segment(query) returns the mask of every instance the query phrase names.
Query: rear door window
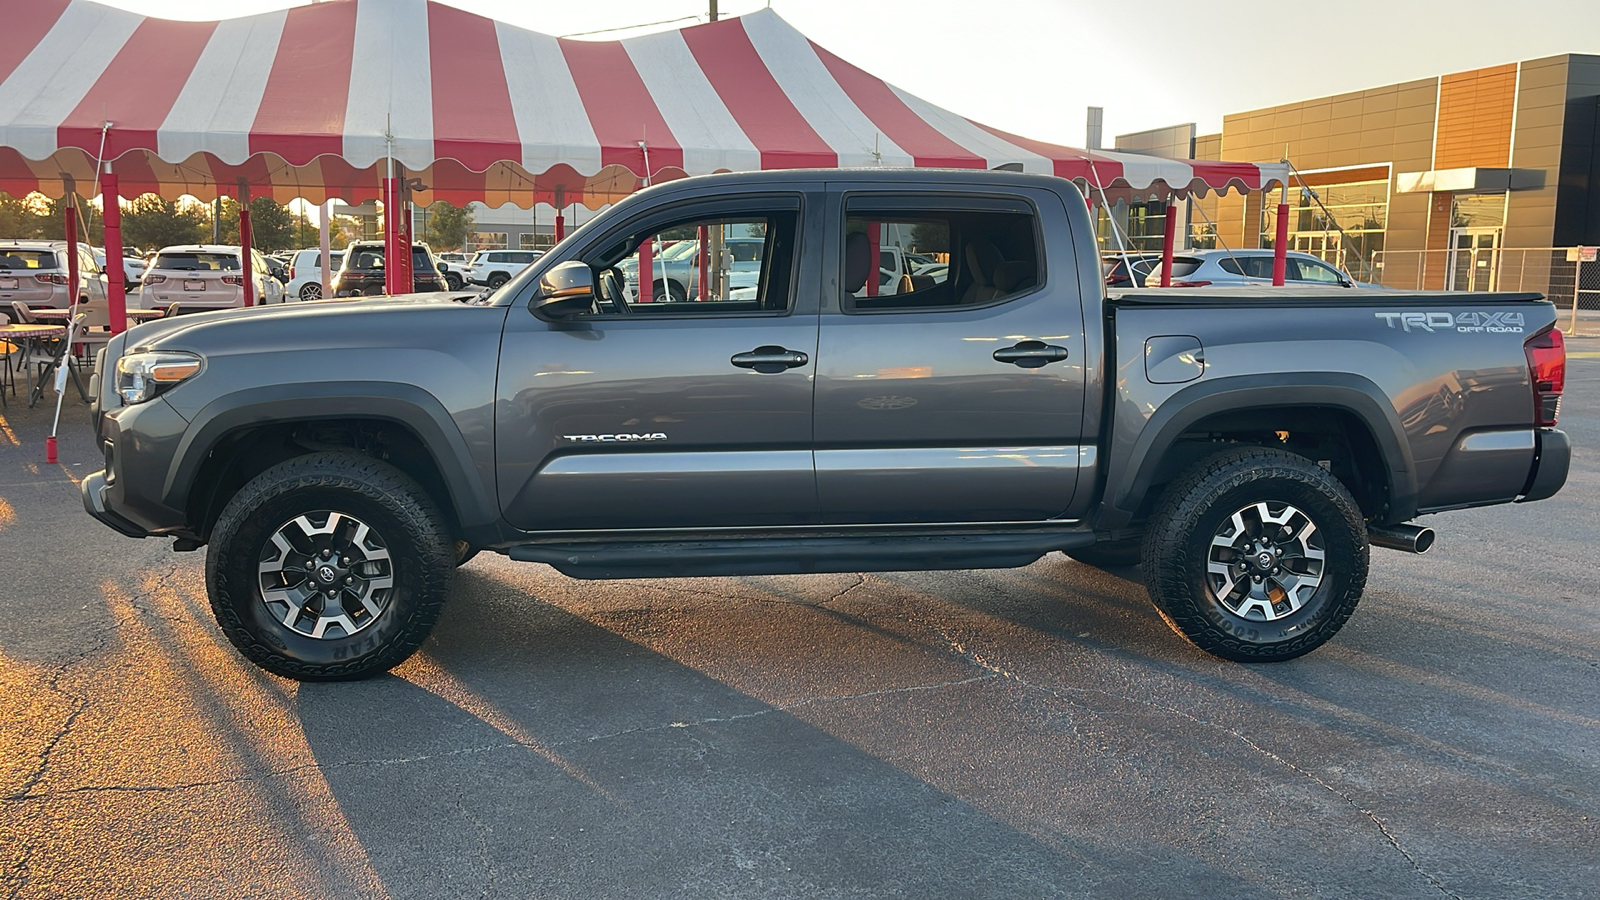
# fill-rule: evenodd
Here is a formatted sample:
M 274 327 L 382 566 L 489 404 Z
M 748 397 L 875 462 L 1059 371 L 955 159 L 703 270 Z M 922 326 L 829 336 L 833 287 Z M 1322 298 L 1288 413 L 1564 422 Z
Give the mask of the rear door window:
M 1027 293 L 1042 284 L 1037 217 L 1028 204 L 1003 202 L 992 205 L 957 199 L 924 202 L 914 199 L 856 197 L 847 202 L 842 267 L 842 308 L 846 313 L 882 310 L 924 310 L 984 305 Z M 897 259 L 913 253 L 944 264 L 921 273 L 900 272 Z M 889 211 L 910 206 L 926 207 L 915 213 Z
M 1323 264 L 1307 260 L 1289 259 L 1288 263 L 1290 267 L 1290 277 L 1294 280 L 1323 284 L 1341 285 L 1344 280 L 1340 274 L 1331 267 Z

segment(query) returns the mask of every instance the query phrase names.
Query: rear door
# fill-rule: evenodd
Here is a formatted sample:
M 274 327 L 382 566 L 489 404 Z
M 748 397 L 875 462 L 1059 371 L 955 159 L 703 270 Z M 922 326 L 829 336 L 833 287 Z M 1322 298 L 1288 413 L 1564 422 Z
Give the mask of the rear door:
M 593 314 L 554 326 L 533 316 L 527 306 L 535 285 L 522 288 L 504 332 L 495 416 L 500 501 L 507 522 L 527 531 L 796 525 L 816 521 L 817 505 L 812 458 L 812 391 L 817 339 L 817 241 L 802 239 L 820 227 L 820 190 L 804 184 L 764 188 L 758 193 L 660 203 L 578 243 L 564 242 L 561 260 L 577 259 L 590 265 L 601 294 Z M 644 242 L 695 238 L 703 230 L 719 229 L 764 241 L 766 262 L 755 289 L 676 303 L 640 303 L 626 293 L 622 270 Z
M 1053 192 L 1018 189 L 1009 193 L 945 191 L 830 193 L 827 279 L 821 320 L 815 421 L 817 478 L 822 521 L 826 524 L 921 522 L 956 523 L 1039 521 L 1060 517 L 1070 506 L 1081 472 L 1093 471 L 1094 441 L 1083 436 L 1086 368 L 1081 297 L 1064 205 Z M 884 245 L 948 260 L 947 272 L 907 293 L 886 294 L 872 289 Z M 1042 236 L 1048 232 L 1060 240 L 1048 253 Z

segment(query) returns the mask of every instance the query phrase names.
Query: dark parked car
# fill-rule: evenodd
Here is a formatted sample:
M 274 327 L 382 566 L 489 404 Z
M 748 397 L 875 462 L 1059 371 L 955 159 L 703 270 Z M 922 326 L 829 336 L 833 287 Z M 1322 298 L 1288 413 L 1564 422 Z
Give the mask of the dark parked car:
M 1005 172 L 867 169 L 746 173 L 668 181 L 612 206 L 481 303 L 426 296 L 216 312 L 138 325 L 106 346 L 94 425 L 106 466 L 81 482 L 87 510 L 125 535 L 174 537 L 179 551 L 207 545 L 206 588 L 223 634 L 260 667 L 301 680 L 367 677 L 396 665 L 424 642 L 449 595 L 453 568 L 482 548 L 594 579 L 1015 567 L 1058 550 L 1095 566 L 1139 563 L 1152 600 L 1172 628 L 1209 653 L 1237 661 L 1290 660 L 1331 640 L 1354 611 L 1367 581 L 1370 545 L 1423 552 L 1434 533 L 1410 522 L 1421 514 L 1549 497 L 1565 484 L 1572 450 L 1555 424 L 1566 364 L 1554 306 L 1536 294 L 1368 292 L 1329 288 L 1128 291 L 1108 301 L 1085 202 L 1070 180 Z M 622 264 L 660 236 L 716 227 L 762 242 L 748 285 L 687 302 L 643 303 L 629 291 Z M 949 259 L 947 273 L 875 295 L 861 289 L 882 270 L 867 225 Z M 1537 550 L 1495 555 L 1500 572 L 1538 579 Z
M 384 259 L 385 250 L 383 241 L 362 241 L 349 244 L 344 253 L 341 267 L 332 280 L 331 287 L 334 297 L 365 296 L 379 296 L 386 292 Z M 448 284 L 439 272 L 430 248 L 424 243 L 414 243 L 412 247 L 413 291 L 419 293 L 445 291 Z

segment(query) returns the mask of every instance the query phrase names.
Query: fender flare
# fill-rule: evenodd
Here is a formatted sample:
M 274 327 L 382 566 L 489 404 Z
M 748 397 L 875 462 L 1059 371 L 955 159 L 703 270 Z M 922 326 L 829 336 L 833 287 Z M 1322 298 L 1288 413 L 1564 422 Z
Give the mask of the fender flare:
M 1409 443 L 1399 416 L 1381 389 L 1368 378 L 1344 372 L 1317 372 L 1234 376 L 1192 385 L 1170 396 L 1147 420 L 1119 472 L 1110 473 L 1107 493 L 1111 506 L 1131 516 L 1143 503 L 1166 453 L 1180 435 L 1204 418 L 1221 413 L 1276 407 L 1329 407 L 1349 412 L 1366 425 L 1374 437 L 1389 481 L 1389 520 L 1404 521 L 1415 516 L 1418 493 L 1415 465 Z
M 437 398 L 415 385 L 386 382 L 322 382 L 266 385 L 233 392 L 212 400 L 194 417 L 179 444 L 163 486 L 163 502 L 176 510 L 186 508 L 191 485 L 214 447 L 230 432 L 244 427 L 282 421 L 372 419 L 394 422 L 412 430 L 432 457 L 451 495 L 447 499 L 460 525 L 465 528 L 490 524 L 499 518 L 485 485 L 473 473 L 471 451 L 457 425 Z

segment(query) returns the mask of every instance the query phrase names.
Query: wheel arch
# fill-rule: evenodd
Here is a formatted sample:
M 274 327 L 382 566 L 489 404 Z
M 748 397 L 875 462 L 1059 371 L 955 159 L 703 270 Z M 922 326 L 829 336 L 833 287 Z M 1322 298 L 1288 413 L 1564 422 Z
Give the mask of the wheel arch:
M 1265 422 L 1275 412 L 1302 416 L 1323 409 L 1344 418 L 1342 425 L 1353 445 L 1366 446 L 1376 456 L 1377 474 L 1383 478 L 1382 521 L 1403 521 L 1415 515 L 1418 491 L 1414 463 L 1401 421 L 1384 393 L 1369 379 L 1349 373 L 1298 373 L 1290 375 L 1237 376 L 1193 385 L 1174 394 L 1151 415 L 1128 454 L 1119 477 L 1114 473 L 1107 491 L 1109 504 L 1130 520 L 1147 506 L 1163 475 L 1173 470 L 1173 454 L 1185 436 L 1227 416 L 1259 414 Z
M 486 487 L 472 469 L 472 453 L 458 427 L 438 400 L 417 386 L 380 382 L 327 382 L 269 385 L 243 390 L 214 399 L 197 414 L 180 442 L 163 486 L 163 502 L 175 509 L 191 510 L 191 529 L 204 536 L 227 497 L 210 496 L 224 483 L 241 442 L 258 441 L 254 458 L 276 461 L 318 448 L 307 446 L 296 452 L 278 452 L 277 460 L 265 439 L 289 440 L 297 428 L 341 423 L 358 429 L 363 422 L 392 430 L 403 447 L 398 467 L 421 483 L 460 529 L 489 527 L 499 516 Z

